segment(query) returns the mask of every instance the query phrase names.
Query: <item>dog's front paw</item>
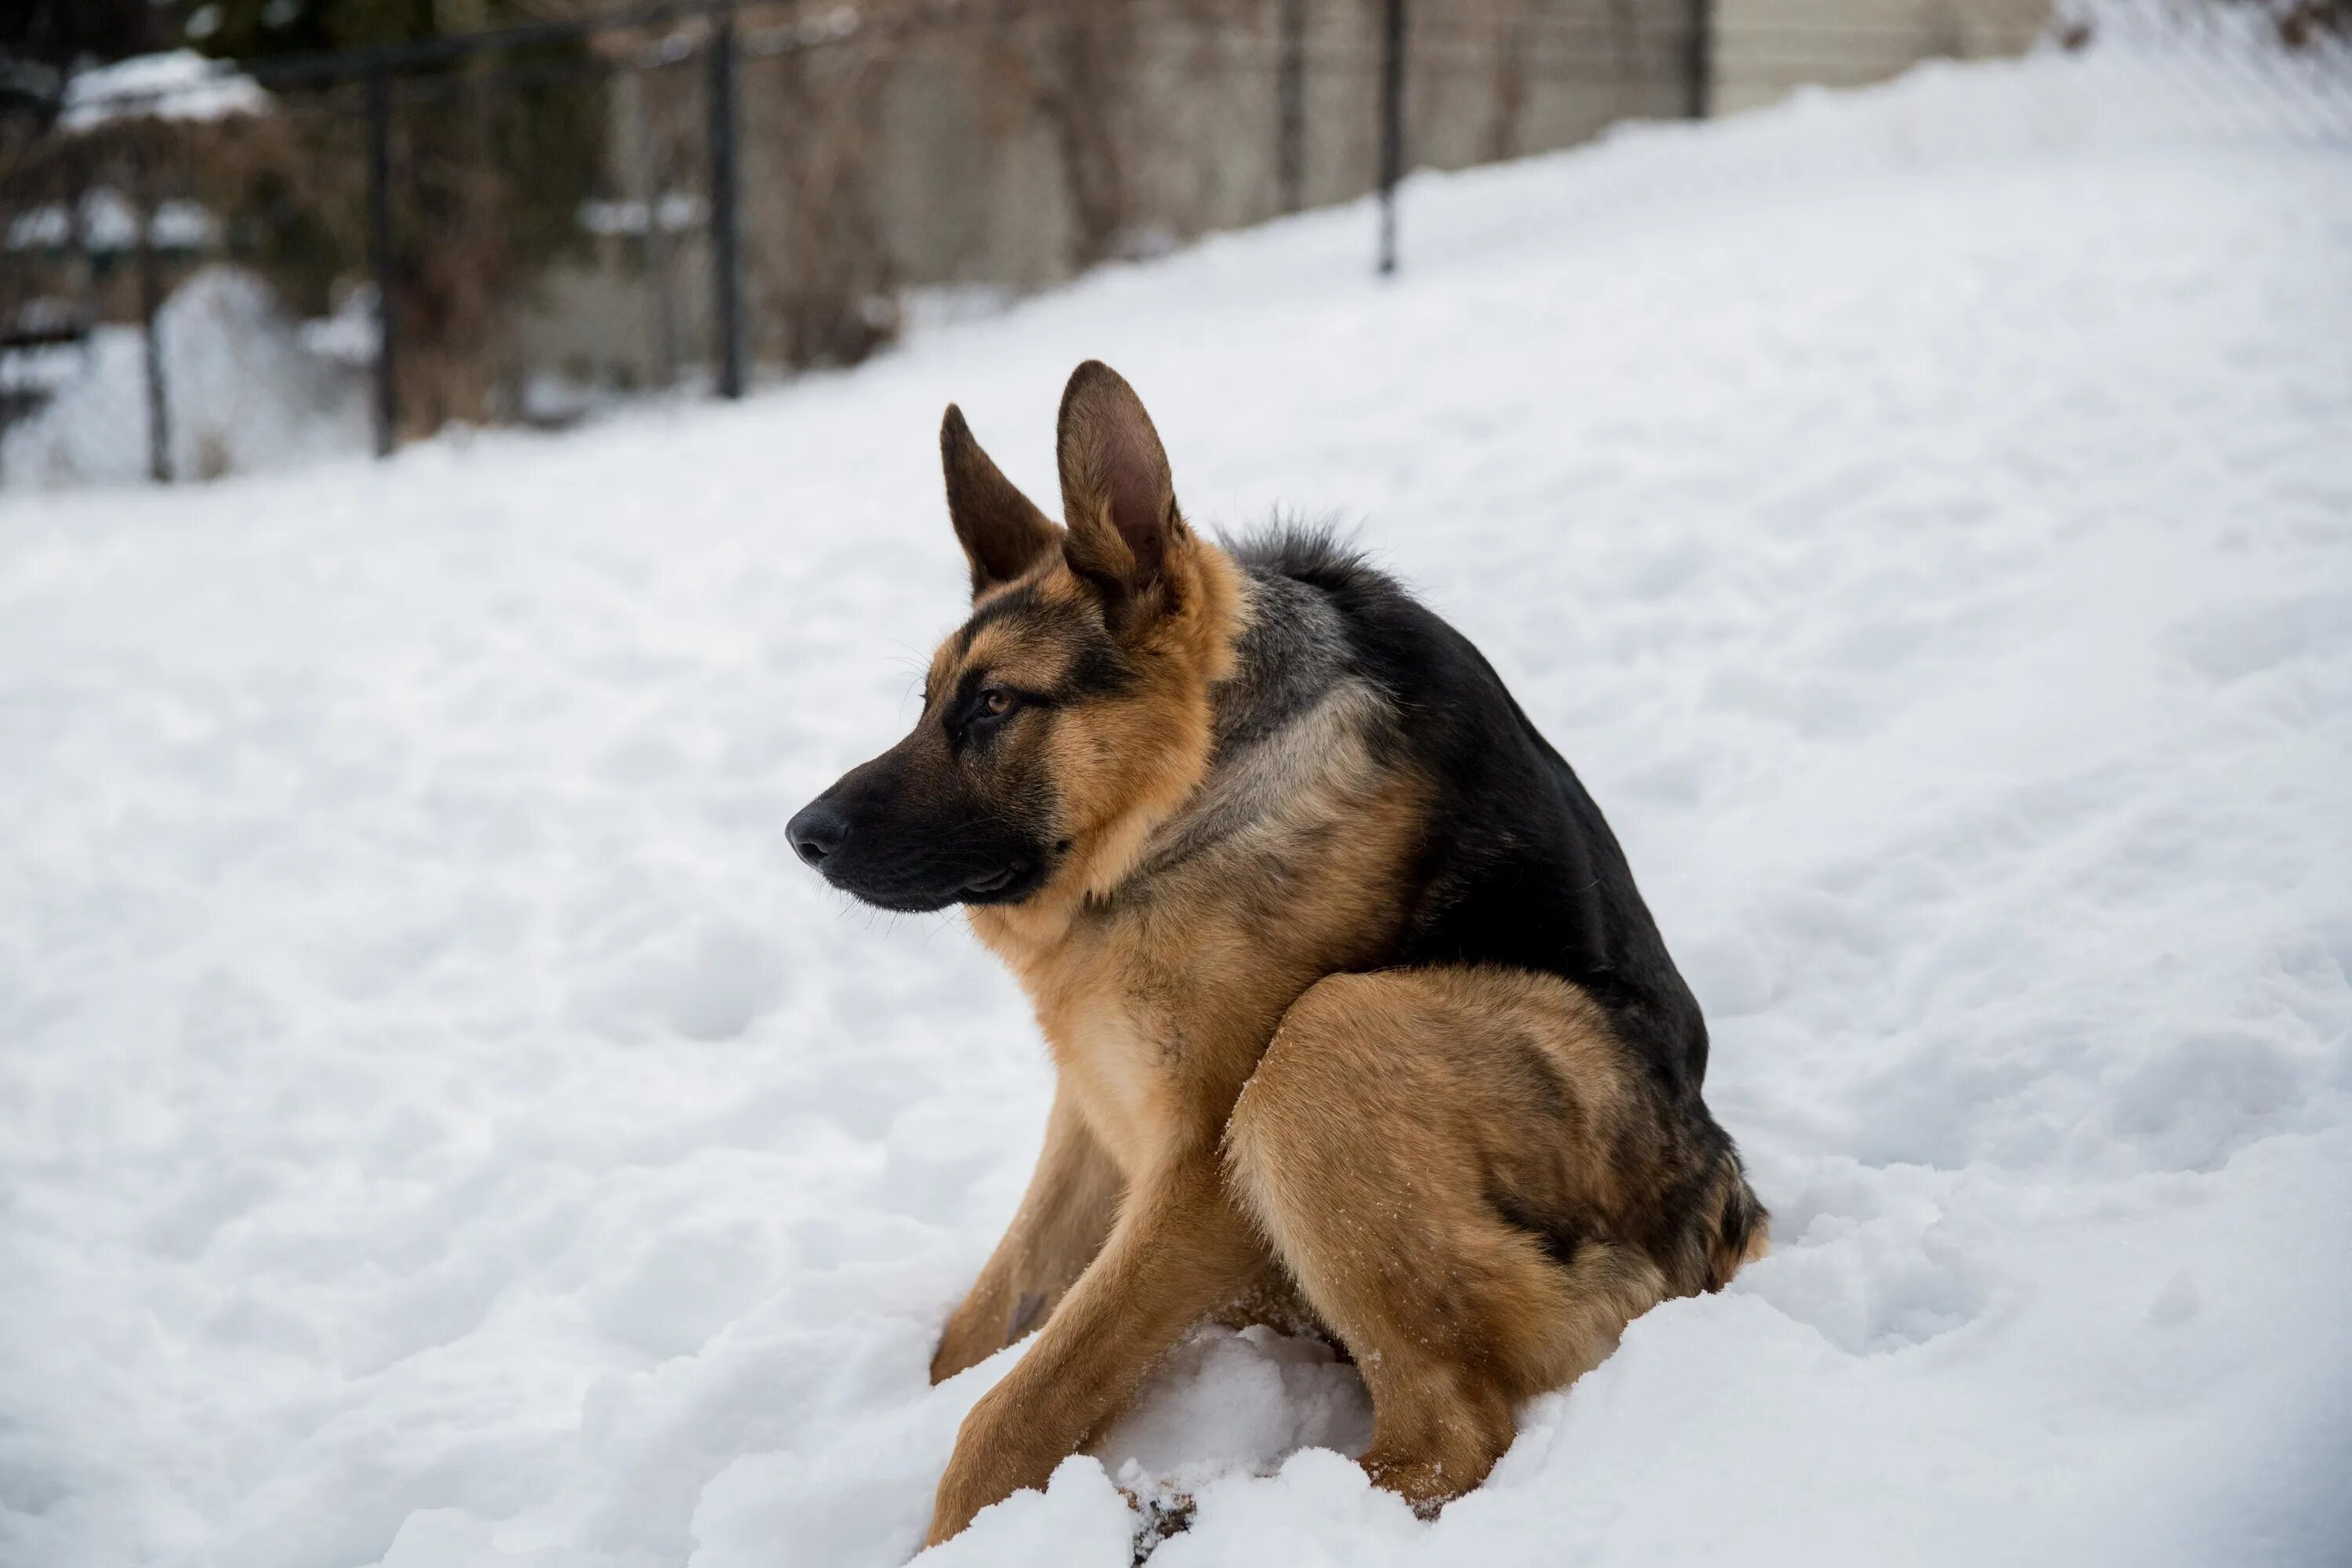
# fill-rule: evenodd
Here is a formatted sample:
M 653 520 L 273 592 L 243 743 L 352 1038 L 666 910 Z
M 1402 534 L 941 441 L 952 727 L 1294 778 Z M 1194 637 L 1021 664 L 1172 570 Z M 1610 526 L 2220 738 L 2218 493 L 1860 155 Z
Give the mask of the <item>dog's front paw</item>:
M 1034 1458 L 1024 1452 L 1016 1426 L 1005 1419 L 1004 1384 L 1000 1384 L 973 1406 L 961 1426 L 955 1447 L 940 1483 L 925 1546 L 935 1546 L 961 1532 L 980 1511 L 1025 1488 L 1043 1488 L 1056 1456 L 1044 1460 L 1042 1471 Z
M 1017 1487 L 995 1490 L 982 1479 L 971 1473 L 971 1467 L 961 1467 L 952 1460 L 937 1492 L 933 1515 L 925 1540 L 926 1548 L 939 1545 L 962 1532 L 981 1510 L 1010 1495 Z
M 950 1318 L 937 1346 L 929 1370 L 929 1381 L 934 1386 L 982 1362 L 1004 1343 L 995 1321 L 997 1314 L 988 1309 L 993 1303 L 966 1303 Z

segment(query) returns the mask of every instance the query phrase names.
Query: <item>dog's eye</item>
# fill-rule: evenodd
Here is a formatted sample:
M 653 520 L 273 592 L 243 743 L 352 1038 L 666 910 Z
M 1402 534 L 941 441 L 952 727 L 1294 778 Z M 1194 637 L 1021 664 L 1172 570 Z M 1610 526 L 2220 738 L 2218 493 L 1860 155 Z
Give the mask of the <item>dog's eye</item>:
M 982 739 L 993 733 L 999 722 L 1022 704 L 1019 695 L 1004 688 L 989 685 L 972 692 L 947 717 L 949 733 L 961 744 L 965 739 Z

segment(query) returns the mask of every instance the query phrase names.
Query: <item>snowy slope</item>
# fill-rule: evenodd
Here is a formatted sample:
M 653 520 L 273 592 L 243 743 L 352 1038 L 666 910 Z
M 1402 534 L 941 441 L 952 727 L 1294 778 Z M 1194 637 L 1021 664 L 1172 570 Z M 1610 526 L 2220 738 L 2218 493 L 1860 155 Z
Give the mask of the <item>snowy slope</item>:
M 825 893 L 781 841 L 788 811 L 907 721 L 919 658 L 956 618 L 962 572 L 938 503 L 932 432 L 951 396 L 1018 480 L 1048 494 L 1053 400 L 1077 358 L 1117 363 L 1152 405 L 1194 517 L 1240 524 L 1279 504 L 1335 510 L 1484 647 L 1606 808 L 1717 1032 L 1709 1099 L 1748 1152 L 1780 1247 L 1721 1296 L 1662 1307 L 1572 1393 L 1536 1401 L 1491 1483 L 1425 1526 L 1333 1452 L 1364 1440 L 1361 1387 L 1313 1346 L 1222 1334 L 1188 1344 L 1099 1453 L 985 1517 L 939 1562 L 1126 1565 L 1136 1520 L 1111 1480 L 1199 1500 L 1156 1563 L 2340 1563 L 2352 1443 L 2352 155 L 2285 134 L 2048 106 L 2049 62 L 1924 74 L 1884 90 L 1414 186 L 1403 278 L 1363 277 L 1364 213 L 1322 214 L 1129 270 L 730 409 L 650 415 L 561 438 L 499 437 L 167 495 L 127 490 L 0 502 L 0 1563 L 428 1568 L 897 1563 L 913 1552 L 956 1420 L 1010 1355 L 929 1390 L 930 1339 L 1010 1213 L 1043 1119 L 1048 1076 L 1015 989 L 950 919 L 886 921 Z

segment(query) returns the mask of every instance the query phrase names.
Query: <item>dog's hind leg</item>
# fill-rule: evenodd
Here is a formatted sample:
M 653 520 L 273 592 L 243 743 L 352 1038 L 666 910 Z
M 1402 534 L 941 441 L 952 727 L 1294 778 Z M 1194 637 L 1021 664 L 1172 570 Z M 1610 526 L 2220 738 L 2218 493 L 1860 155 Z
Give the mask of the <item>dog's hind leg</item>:
M 1517 971 L 1462 968 L 1335 976 L 1312 986 L 1288 1012 L 1230 1121 L 1225 1148 L 1233 1186 L 1317 1311 L 1352 1352 L 1375 1403 L 1374 1440 L 1362 1460 L 1371 1478 L 1426 1510 L 1477 1485 L 1515 1436 L 1515 1402 L 1570 1381 L 1611 1352 L 1627 1321 L 1677 1289 L 1644 1246 L 1644 1195 L 1677 1186 L 1648 1154 L 1673 1155 L 1673 1137 L 1591 1000 L 1562 981 Z
M 935 1384 L 985 1359 L 1043 1324 L 1065 1293 L 1094 1259 L 1109 1233 L 1121 1187 L 1118 1173 L 1067 1100 L 1058 1094 L 1049 1115 L 1038 1164 L 1014 1219 L 965 1299 L 948 1321 L 929 1370 Z

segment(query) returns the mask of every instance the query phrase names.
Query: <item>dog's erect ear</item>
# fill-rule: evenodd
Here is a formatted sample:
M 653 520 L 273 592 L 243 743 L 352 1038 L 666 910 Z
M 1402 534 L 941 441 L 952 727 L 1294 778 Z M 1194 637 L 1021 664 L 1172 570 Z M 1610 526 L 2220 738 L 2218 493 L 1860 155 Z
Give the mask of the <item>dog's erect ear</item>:
M 1100 362 L 1087 361 L 1075 371 L 1062 399 L 1057 429 L 1057 455 L 1066 527 L 1066 555 L 1072 571 L 1101 593 L 1108 618 L 1116 630 L 1132 623 L 1138 614 L 1173 606 L 1175 585 L 1167 571 L 1169 552 L 1186 540 L 1165 452 L 1141 402 L 1125 380 Z
M 975 598 L 991 587 L 1020 577 L 1059 542 L 1062 531 L 1003 476 L 972 436 L 959 408 L 951 403 L 946 409 L 940 435 L 948 505 L 952 525 L 969 563 Z

